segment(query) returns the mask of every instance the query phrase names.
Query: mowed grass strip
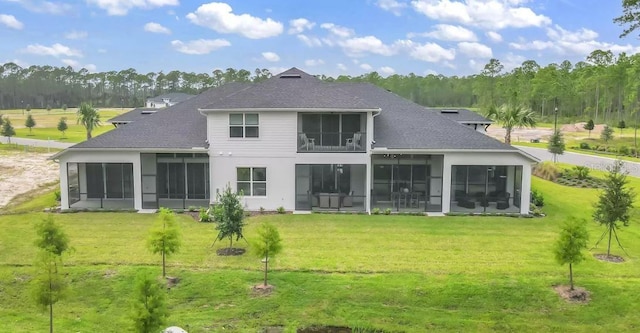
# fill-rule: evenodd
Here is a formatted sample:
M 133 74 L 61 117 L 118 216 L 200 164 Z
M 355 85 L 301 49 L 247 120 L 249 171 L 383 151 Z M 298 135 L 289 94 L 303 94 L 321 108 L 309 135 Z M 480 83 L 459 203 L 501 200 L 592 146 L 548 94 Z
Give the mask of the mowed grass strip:
M 592 292 L 592 301 L 587 305 L 568 304 L 558 298 L 551 286 L 566 283 L 567 268 L 555 264 L 551 251 L 561 223 L 571 216 L 589 219 L 597 190 L 570 188 L 534 178 L 533 187 L 544 192 L 547 217 L 531 219 L 502 217 L 438 217 L 335 215 L 265 215 L 248 219 L 246 237 L 253 240 L 257 224 L 268 222 L 277 225 L 283 239 L 284 250 L 272 263 L 270 283 L 277 287 L 271 296 L 254 295 L 249 287 L 262 281 L 261 262 L 248 254 L 238 257 L 217 257 L 214 250 L 228 245 L 227 241 L 219 241 L 212 247 L 216 232 L 213 224 L 198 223 L 185 214 L 178 217 L 184 239 L 180 253 L 168 258 L 168 274 L 180 277 L 182 281 L 167 294 L 172 314 L 170 324 L 188 328 L 189 332 L 257 332 L 261 327 L 283 325 L 291 332 L 297 327 L 313 325 L 336 325 L 411 332 L 436 331 L 598 332 L 603 331 L 633 331 L 639 328 L 637 295 L 640 291 L 640 265 L 636 262 L 640 248 L 640 229 L 636 222 L 618 232 L 629 257 L 615 245 L 613 252 L 624 256 L 628 261 L 621 264 L 603 263 L 588 255 L 587 260 L 574 268 L 576 283 Z M 147 233 L 156 215 L 121 213 L 77 213 L 54 215 L 69 236 L 74 252 L 65 258 L 67 275 L 71 283 L 68 297 L 56 306 L 56 327 L 62 331 L 87 331 L 116 332 L 130 330 L 128 315 L 134 276 L 140 271 L 160 272 L 160 257 L 151 255 L 145 245 Z M 34 225 L 43 217 L 43 213 L 0 216 L 0 311 L 0 320 L 7 329 L 18 332 L 46 330 L 47 316 L 37 310 L 27 294 L 34 256 Z M 591 245 L 604 230 L 590 222 Z M 606 244 L 602 244 L 590 253 L 604 253 Z M 234 246 L 247 247 L 242 239 Z M 639 179 L 631 178 L 633 187 L 638 185 Z

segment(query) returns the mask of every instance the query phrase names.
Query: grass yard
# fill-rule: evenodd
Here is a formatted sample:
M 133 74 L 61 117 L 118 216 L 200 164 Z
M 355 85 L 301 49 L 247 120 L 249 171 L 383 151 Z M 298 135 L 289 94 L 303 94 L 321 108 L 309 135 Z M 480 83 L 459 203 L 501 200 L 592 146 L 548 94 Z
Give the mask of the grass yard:
M 217 257 L 214 250 L 226 246 L 226 242 L 211 245 L 216 234 L 213 225 L 198 223 L 185 215 L 178 216 L 184 238 L 181 252 L 168 259 L 168 275 L 181 277 L 181 282 L 167 293 L 171 315 L 168 324 L 186 328 L 190 332 L 257 332 L 266 326 L 284 326 L 287 332 L 313 325 L 331 325 L 383 330 L 387 332 L 487 332 L 491 331 L 536 332 L 588 332 L 637 331 L 640 327 L 638 295 L 640 291 L 640 228 L 637 209 L 631 226 L 620 230 L 621 241 L 630 255 L 626 255 L 617 247 L 612 251 L 628 260 L 621 264 L 600 262 L 589 255 L 586 261 L 574 267 L 576 283 L 592 292 L 590 304 L 569 304 L 556 295 L 551 286 L 567 283 L 567 267 L 556 265 L 551 250 L 561 223 L 571 216 L 589 218 L 597 190 L 570 188 L 535 178 L 534 187 L 544 193 L 547 217 L 532 219 L 497 217 L 430 217 L 339 215 L 264 215 L 248 219 L 246 238 L 253 239 L 257 225 L 269 221 L 277 226 L 283 239 L 284 251 L 274 260 L 269 282 L 277 287 L 270 296 L 253 295 L 250 286 L 260 283 L 262 277 L 260 261 L 248 254 L 238 257 Z M 149 254 L 145 246 L 145 238 L 155 215 L 124 213 L 77 213 L 54 215 L 69 236 L 74 252 L 65 259 L 65 272 L 70 283 L 68 294 L 55 308 L 55 328 L 62 332 L 130 332 L 128 316 L 134 278 L 141 270 L 160 274 L 160 257 Z M 28 291 L 34 257 L 34 224 L 41 220 L 45 213 L 0 215 L 0 322 L 5 331 L 18 332 L 44 331 L 48 324 L 47 314 L 34 306 Z M 603 232 L 595 223 L 589 223 L 592 245 Z M 640 189 L 640 179 L 632 178 L 633 186 Z M 601 253 L 607 249 L 601 244 L 593 253 Z M 47 199 L 40 199 L 43 206 L 51 204 Z
M 46 140 L 53 140 L 65 142 L 72 142 L 76 143 L 86 140 L 86 131 L 82 125 L 77 124 L 76 109 L 67 109 L 66 111 L 59 109 L 53 109 L 49 112 L 41 109 L 33 109 L 29 112 L 24 112 L 24 116 L 22 110 L 0 110 L 0 115 L 11 120 L 16 132 L 16 137 L 28 138 Z M 131 109 L 100 109 L 100 114 L 102 126 L 97 127 L 92 133 L 94 137 L 111 130 L 115 127 L 106 121 L 114 117 L 130 110 Z M 66 117 L 67 121 L 68 129 L 63 137 L 61 132 L 57 130 L 57 125 L 61 117 Z M 30 133 L 28 128 L 24 127 L 27 116 L 30 112 L 35 121 L 36 125 Z

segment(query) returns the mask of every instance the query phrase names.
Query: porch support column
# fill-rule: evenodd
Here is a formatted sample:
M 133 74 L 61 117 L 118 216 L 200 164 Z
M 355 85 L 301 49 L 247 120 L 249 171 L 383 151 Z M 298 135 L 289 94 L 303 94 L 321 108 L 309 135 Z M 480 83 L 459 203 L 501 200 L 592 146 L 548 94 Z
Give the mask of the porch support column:
M 367 159 L 366 170 L 366 175 L 365 198 L 365 208 L 366 212 L 370 214 L 371 212 L 371 194 L 373 174 L 372 161 L 372 156 L 374 155 L 369 154 L 369 158 Z
M 138 158 L 133 160 L 133 181 L 134 203 L 134 209 L 138 210 L 142 210 L 142 187 L 141 164 L 141 156 L 142 155 L 138 154 Z
M 442 185 L 442 196 L 441 200 L 442 204 L 442 212 L 446 213 L 450 212 L 451 188 L 451 179 L 452 167 L 451 163 L 446 154 L 443 156 Z
M 68 174 L 68 164 L 65 162 L 59 161 L 59 170 L 60 176 L 59 174 L 60 181 L 61 209 L 64 210 L 69 209 L 69 197 Z
M 520 210 L 520 214 L 528 214 L 530 210 L 530 202 L 531 180 L 531 174 L 532 166 L 529 164 L 525 164 L 521 167 L 523 168 L 522 173 L 522 181 Z

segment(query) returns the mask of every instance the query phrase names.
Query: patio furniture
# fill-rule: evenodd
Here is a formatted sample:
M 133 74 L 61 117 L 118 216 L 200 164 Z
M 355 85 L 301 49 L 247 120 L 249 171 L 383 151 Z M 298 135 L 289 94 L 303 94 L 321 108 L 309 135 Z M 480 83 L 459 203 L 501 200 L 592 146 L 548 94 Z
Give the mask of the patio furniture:
M 347 150 L 356 150 L 361 148 L 360 143 L 362 134 L 360 133 L 354 133 L 353 137 L 351 138 L 347 138 L 346 140 L 346 144 Z
M 330 206 L 330 193 L 319 193 L 319 207 L 322 208 L 329 208 Z
M 300 150 L 314 150 L 315 146 L 315 138 L 308 138 L 306 134 L 307 133 L 300 133 L 299 136 L 302 143 L 301 147 L 300 145 Z
M 510 193 L 506 192 L 501 196 L 497 199 L 496 204 L 496 208 L 500 210 L 504 210 L 510 207 L 509 203 Z
M 343 197 L 342 204 L 343 207 L 353 207 L 353 196 L 354 192 L 352 190 L 351 192 Z
M 335 208 L 335 209 L 339 208 L 340 202 L 340 194 L 338 193 L 330 193 L 329 196 L 330 208 Z

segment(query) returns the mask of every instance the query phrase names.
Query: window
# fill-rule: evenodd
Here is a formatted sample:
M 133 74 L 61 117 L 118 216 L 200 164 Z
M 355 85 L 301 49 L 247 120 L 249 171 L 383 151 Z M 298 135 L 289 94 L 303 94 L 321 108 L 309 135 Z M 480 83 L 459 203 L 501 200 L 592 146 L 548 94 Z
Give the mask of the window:
M 230 137 L 235 138 L 259 138 L 259 114 L 241 113 L 236 114 L 229 114 L 230 133 Z
M 266 168 L 237 168 L 237 189 L 238 193 L 242 192 L 243 195 L 248 196 L 266 196 Z

